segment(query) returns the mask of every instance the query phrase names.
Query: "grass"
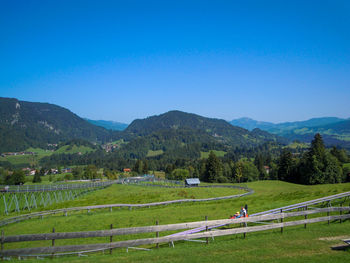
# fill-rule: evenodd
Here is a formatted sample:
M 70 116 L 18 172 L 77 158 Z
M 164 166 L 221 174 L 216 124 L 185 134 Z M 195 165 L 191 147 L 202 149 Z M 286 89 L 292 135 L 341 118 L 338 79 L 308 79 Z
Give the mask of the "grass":
M 146 157 L 153 157 L 161 155 L 164 153 L 163 150 L 159 150 L 153 151 L 154 150 L 149 150 Z
M 284 147 L 285 148 L 296 149 L 300 148 L 301 149 L 307 149 L 311 146 L 309 145 L 311 144 L 307 143 L 294 142 Z
M 300 263 L 298 262 L 339 263 L 347 262 L 350 256 L 350 250 L 342 251 L 337 251 L 329 249 L 332 245 L 339 244 L 339 240 L 326 241 L 319 238 L 348 235 L 347 231 L 350 226 L 350 221 L 343 224 L 335 223 L 329 226 L 324 223 L 311 225 L 305 230 L 302 226 L 286 229 L 282 235 L 278 230 L 249 234 L 245 240 L 241 236 L 234 236 L 218 237 L 208 245 L 192 242 L 176 242 L 174 248 L 170 248 L 167 244 L 161 245 L 161 249 L 154 249 L 150 251 L 133 251 L 131 248 L 127 254 L 124 249 L 115 250 L 112 255 L 102 255 L 102 253 L 85 257 L 78 257 L 76 256 L 56 258 L 51 262 L 123 262 L 127 263 L 132 262 L 198 262 L 202 263 L 223 262 L 269 262 L 267 263 L 281 262 Z M 31 260 L 27 262 L 37 262 L 37 260 Z
M 245 262 L 344 262 L 350 256 L 349 251 L 331 251 L 329 246 L 339 241 L 323 241 L 318 239 L 322 237 L 350 235 L 350 221 L 341 224 L 333 223 L 329 226 L 325 223 L 309 225 L 306 231 L 302 226 L 290 228 L 286 228 L 283 235 L 277 230 L 248 234 L 248 239 L 242 239 L 242 236 L 233 236 L 217 237 L 208 247 L 200 243 L 184 242 L 176 242 L 174 250 L 166 244 L 160 249 L 147 252 L 135 251 L 128 253 L 123 250 L 118 250 L 112 255 L 92 255 L 83 258 L 73 257 L 58 258 L 52 261 L 95 262 L 114 262 L 118 261 L 129 262 L 228 262 L 236 261 Z M 50 232 L 54 226 L 57 232 L 108 229 L 111 223 L 117 228 L 153 225 L 157 219 L 161 224 L 196 221 L 203 220 L 207 215 L 209 219 L 218 219 L 227 218 L 238 210 L 241 205 L 248 204 L 249 212 L 253 213 L 296 203 L 342 192 L 350 191 L 350 183 L 345 184 L 306 186 L 293 184 L 277 181 L 262 181 L 245 184 L 255 190 L 254 194 L 242 198 L 200 203 L 185 203 L 166 206 L 128 210 L 129 209 L 115 209 L 111 212 L 104 210 L 97 210 L 87 214 L 86 212 L 74 213 L 66 217 L 59 215 L 50 216 L 41 220 L 34 219 L 3 227 L 5 235 L 39 233 Z M 183 195 L 195 195 L 196 198 L 232 194 L 232 189 L 221 188 L 215 189 L 220 192 L 196 192 L 203 189 L 172 189 L 135 186 L 116 185 L 90 194 L 81 199 L 66 204 L 66 206 L 73 206 L 89 204 L 114 203 L 140 203 L 183 198 Z M 57 240 L 55 245 L 107 242 L 107 238 L 96 238 L 87 240 Z M 29 243 L 19 243 L 5 244 L 5 248 L 26 247 Z M 153 237 L 154 233 L 128 236 L 123 238 Z M 50 241 L 41 241 L 31 244 L 37 246 L 45 246 L 50 245 Z M 123 237 L 114 237 L 115 242 Z M 161 232 L 161 236 L 166 234 Z
M 74 145 L 72 146 L 66 145 L 61 147 L 55 151 L 46 150 L 39 148 L 29 148 L 25 151 L 29 152 L 33 152 L 36 154 L 34 155 L 22 155 L 10 156 L 0 157 L 0 161 L 7 161 L 14 165 L 23 165 L 25 164 L 29 166 L 38 166 L 40 160 L 44 157 L 49 156 L 53 154 L 72 154 L 81 152 L 83 154 L 88 153 L 92 151 L 94 151 L 95 150 L 91 148 L 86 146 L 78 146 Z
M 343 166 L 344 169 L 345 167 L 350 168 L 350 163 L 344 163 Z
M 212 150 L 217 157 L 224 157 L 224 155 L 228 152 L 222 151 Z M 201 152 L 201 159 L 207 159 L 209 156 L 210 151 L 206 152 Z
M 93 151 L 95 150 L 91 148 L 86 146 L 80 146 L 72 145 L 74 146 L 66 145 L 61 147 L 54 152 L 54 154 L 63 154 L 61 153 L 68 154 L 80 153 L 79 152 L 82 154 L 88 153 Z

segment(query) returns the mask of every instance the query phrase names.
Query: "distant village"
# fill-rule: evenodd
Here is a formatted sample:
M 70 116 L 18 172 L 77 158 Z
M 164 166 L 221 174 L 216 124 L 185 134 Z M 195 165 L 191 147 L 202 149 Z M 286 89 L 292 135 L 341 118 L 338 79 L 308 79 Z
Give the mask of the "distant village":
M 24 152 L 11 152 L 1 153 L 1 157 L 12 156 L 27 155 L 36 155 L 36 153 L 34 152 L 22 151 Z

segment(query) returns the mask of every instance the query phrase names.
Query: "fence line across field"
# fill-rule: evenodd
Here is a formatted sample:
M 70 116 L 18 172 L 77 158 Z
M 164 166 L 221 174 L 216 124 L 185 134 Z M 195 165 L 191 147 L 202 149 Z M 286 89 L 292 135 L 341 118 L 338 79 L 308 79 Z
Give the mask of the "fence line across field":
M 262 231 L 272 229 L 281 228 L 282 233 L 284 227 L 302 225 L 319 222 L 337 220 L 345 220 L 350 218 L 350 214 L 341 214 L 350 211 L 350 207 L 335 207 L 333 208 L 324 208 L 294 212 L 264 215 L 250 217 L 237 219 L 228 219 L 192 222 L 176 224 L 160 225 L 140 227 L 105 230 L 94 231 L 72 232 L 21 235 L 13 236 L 5 236 L 3 232 L 1 239 L 2 249 L 6 243 L 30 241 L 64 239 L 81 238 L 104 237 L 119 235 L 124 235 L 165 231 L 169 231 L 199 227 L 207 227 L 217 225 L 245 224 L 245 227 L 243 227 L 221 230 L 207 231 L 199 233 L 179 235 L 173 236 L 174 235 L 154 238 L 147 238 L 106 243 L 93 244 L 73 245 L 45 247 L 38 247 L 19 249 L 1 250 L 1 256 L 20 256 L 50 253 L 54 253 L 74 251 L 84 251 L 100 249 L 107 249 L 138 246 L 142 245 L 173 242 L 176 241 L 221 236 Z M 284 218 L 297 217 L 298 216 L 305 216 L 303 220 L 283 222 Z M 247 223 L 257 223 L 263 221 L 271 222 L 262 226 L 247 226 Z M 327 216 L 308 219 L 306 217 L 318 213 L 327 213 Z M 332 212 L 340 212 L 340 215 L 328 215 Z M 274 220 L 279 220 L 279 223 L 271 223 Z
M 198 186 L 201 188 L 206 188 L 210 187 L 215 188 L 217 187 L 239 189 L 247 192 L 240 194 L 233 195 L 221 197 L 208 198 L 200 199 L 183 199 L 167 201 L 149 203 L 141 204 L 115 204 L 99 205 L 79 207 L 75 207 L 58 209 L 32 213 L 9 218 L 8 219 L 4 219 L 0 221 L 0 227 L 8 224 L 17 222 L 21 221 L 35 217 L 40 217 L 52 214 L 63 213 L 67 215 L 68 212 L 81 211 L 85 210 L 89 212 L 90 210 L 99 209 L 109 209 L 126 207 L 130 209 L 134 208 L 138 208 L 158 206 L 173 204 L 179 203 L 194 202 L 216 201 L 221 200 L 236 198 L 242 197 L 254 193 L 253 190 L 246 187 L 238 186 L 228 186 L 230 185 L 216 186 Z M 149 184 L 141 184 L 144 185 L 151 185 Z M 120 181 L 116 183 L 121 183 Z

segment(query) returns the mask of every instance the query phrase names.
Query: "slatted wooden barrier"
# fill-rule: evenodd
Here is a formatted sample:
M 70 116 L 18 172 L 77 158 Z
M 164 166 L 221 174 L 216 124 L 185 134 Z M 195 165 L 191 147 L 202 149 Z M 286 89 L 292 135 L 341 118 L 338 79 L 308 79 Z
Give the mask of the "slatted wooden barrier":
M 1 239 L 1 245 L 2 249 L 0 255 L 1 257 L 12 256 L 22 256 L 59 253 L 64 252 L 98 250 L 137 246 L 151 244 L 165 243 L 184 240 L 212 237 L 229 235 L 255 232 L 273 229 L 307 224 L 332 220 L 341 220 L 350 219 L 350 214 L 342 214 L 350 211 L 350 207 L 338 207 L 334 208 L 324 208 L 294 212 L 248 217 L 249 218 L 229 219 L 217 220 L 193 222 L 174 224 L 127 228 L 94 231 L 72 232 L 59 232 L 39 234 L 32 234 L 11 236 L 7 236 L 3 233 Z M 40 247 L 4 250 L 4 244 L 8 243 L 17 242 L 66 239 L 81 238 L 104 237 L 110 237 L 118 235 L 124 235 L 168 231 L 187 229 L 198 227 L 207 227 L 225 224 L 240 224 L 253 223 L 257 222 L 279 220 L 292 217 L 303 216 L 319 213 L 329 213 L 331 212 L 340 212 L 341 215 L 326 216 L 302 220 L 273 223 L 261 226 L 250 226 L 221 230 L 217 230 L 207 231 L 200 233 L 182 235 L 140 239 L 105 243 L 60 246 Z

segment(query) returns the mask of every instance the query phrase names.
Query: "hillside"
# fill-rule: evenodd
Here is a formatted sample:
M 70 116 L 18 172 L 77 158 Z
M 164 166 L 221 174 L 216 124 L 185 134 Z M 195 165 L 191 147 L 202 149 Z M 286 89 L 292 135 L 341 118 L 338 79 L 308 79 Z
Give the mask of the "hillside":
M 314 118 L 306 121 L 288 122 L 275 124 L 266 122 L 261 122 L 247 118 L 243 118 L 231 121 L 230 123 L 249 129 L 259 128 L 265 131 L 281 136 L 290 140 L 298 140 L 304 142 L 308 142 L 313 139 L 314 134 L 319 133 L 323 136 L 326 146 L 339 146 L 345 148 L 350 149 L 350 120 L 333 117 L 325 117 L 323 118 Z
M 106 129 L 120 131 L 124 130 L 127 128 L 128 124 L 113 121 L 99 120 L 93 120 L 85 118 L 84 118 L 85 120 L 94 125 L 102 127 Z
M 206 142 L 214 142 L 235 147 L 245 147 L 254 146 L 269 141 L 282 142 L 280 138 L 274 135 L 264 132 L 251 132 L 243 128 L 231 125 L 224 120 L 204 117 L 195 114 L 178 111 L 170 111 L 160 115 L 149 117 L 145 119 L 138 119 L 133 121 L 124 132 L 125 135 L 134 136 L 134 137 L 151 135 L 150 134 L 164 130 L 170 130 L 174 131 L 186 129 L 189 132 L 202 136 L 206 135 Z
M 270 142 L 285 143 L 285 140 L 277 136 L 261 130 L 257 129 L 251 132 L 242 128 L 233 126 L 223 120 L 203 117 L 195 114 L 178 111 L 171 111 L 163 114 L 146 118 L 134 120 L 122 133 L 124 138 L 129 141 L 117 154 L 124 158 L 145 158 L 153 155 L 155 156 L 169 159 L 174 158 L 201 158 L 201 152 L 207 152 L 211 150 L 226 151 L 237 147 L 242 148 L 256 147 L 266 142 Z
M 91 124 L 65 108 L 56 105 L 45 103 L 38 103 L 22 101 L 12 98 L 0 98 L 0 152 L 17 151 L 25 150 L 30 147 L 34 147 L 47 148 L 47 143 L 54 144 L 77 138 L 85 139 L 94 142 L 105 142 L 111 140 L 117 136 L 116 132 L 109 131 L 101 127 Z
M 250 130 L 257 128 L 271 132 L 281 135 L 284 133 L 297 129 L 308 127 L 308 128 L 313 127 L 323 126 L 330 125 L 344 121 L 346 120 L 344 119 L 333 117 L 313 118 L 305 121 L 285 122 L 275 124 L 275 123 L 259 121 L 244 117 L 244 118 L 235 119 L 230 122 L 233 125 L 241 127 Z

